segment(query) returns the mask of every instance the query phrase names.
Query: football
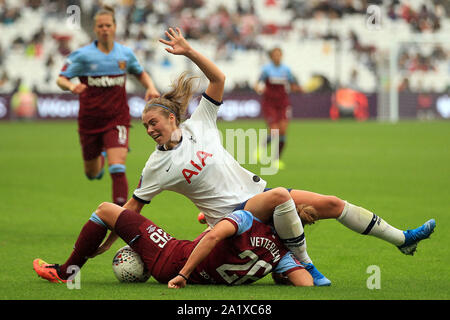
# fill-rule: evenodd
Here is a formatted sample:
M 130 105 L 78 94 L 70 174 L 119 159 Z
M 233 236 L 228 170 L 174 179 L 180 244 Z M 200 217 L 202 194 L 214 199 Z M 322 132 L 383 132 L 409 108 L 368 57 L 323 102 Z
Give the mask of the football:
M 144 263 L 141 258 L 131 247 L 127 245 L 118 250 L 113 259 L 112 266 L 115 275 L 120 282 L 145 282 L 150 278 L 150 274 L 146 268 Z

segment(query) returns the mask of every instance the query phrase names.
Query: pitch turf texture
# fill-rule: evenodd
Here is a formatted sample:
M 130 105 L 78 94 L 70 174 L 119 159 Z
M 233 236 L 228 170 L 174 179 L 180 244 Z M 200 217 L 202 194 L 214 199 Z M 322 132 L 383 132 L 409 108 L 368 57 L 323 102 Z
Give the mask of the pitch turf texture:
M 152 279 L 142 284 L 121 284 L 115 279 L 111 267 L 112 258 L 117 249 L 125 244 L 119 240 L 110 251 L 88 262 L 82 270 L 80 288 L 71 290 L 61 284 L 53 284 L 37 277 L 32 268 L 32 260 L 38 256 L 51 263 L 63 263 L 70 252 L 82 226 L 100 203 L 111 199 L 110 178 L 106 173 L 102 181 L 88 181 L 84 175 L 75 121 L 57 122 L 17 122 L 0 124 L 0 258 L 0 299 L 121 299 L 248 300 L 370 299 L 450 299 L 450 258 L 448 246 L 450 242 L 450 122 L 402 122 L 395 124 L 372 122 L 359 123 L 355 122 L 301 121 L 291 123 L 284 157 L 286 169 L 273 176 L 264 176 L 270 187 L 282 186 L 308 190 L 337 196 L 370 209 L 393 225 L 404 229 L 418 226 L 431 218 L 436 218 L 437 226 L 432 238 L 421 242 L 415 256 L 404 256 L 397 248 L 376 238 L 356 234 L 333 220 L 322 221 L 305 229 L 309 253 L 316 265 L 333 282 L 331 287 L 297 288 L 273 285 L 270 276 L 249 286 L 232 287 L 191 285 L 181 290 L 172 290 Z M 166 192 L 156 197 L 152 203 L 144 208 L 143 213 L 178 239 L 192 239 L 205 228 L 196 221 L 198 211 L 186 198 L 171 192 Z M 127 162 L 127 172 L 131 193 L 137 184 L 142 169 L 155 144 L 136 121 L 131 132 L 131 149 Z M 233 128 L 265 128 L 262 121 L 246 122 L 219 122 L 220 129 Z M 366 282 L 375 273 L 366 273 L 370 265 L 379 267 L 381 288 L 369 289 Z M 259 172 L 258 165 L 244 165 L 254 172 Z

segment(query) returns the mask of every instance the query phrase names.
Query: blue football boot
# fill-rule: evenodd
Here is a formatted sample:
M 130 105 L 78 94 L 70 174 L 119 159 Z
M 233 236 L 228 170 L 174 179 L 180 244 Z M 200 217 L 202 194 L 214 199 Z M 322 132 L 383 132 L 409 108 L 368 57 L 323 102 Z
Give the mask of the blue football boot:
M 311 263 L 301 263 L 304 268 L 310 273 L 313 278 L 315 287 L 316 286 L 329 286 L 331 285 L 331 281 L 324 276 L 324 275 L 320 273 L 316 267 Z
M 405 240 L 404 244 L 398 247 L 401 252 L 407 255 L 413 255 L 415 252 L 419 241 L 429 238 L 431 234 L 434 230 L 436 225 L 435 219 L 431 219 L 425 223 L 421 226 L 415 229 L 407 230 L 403 232 L 405 236 Z

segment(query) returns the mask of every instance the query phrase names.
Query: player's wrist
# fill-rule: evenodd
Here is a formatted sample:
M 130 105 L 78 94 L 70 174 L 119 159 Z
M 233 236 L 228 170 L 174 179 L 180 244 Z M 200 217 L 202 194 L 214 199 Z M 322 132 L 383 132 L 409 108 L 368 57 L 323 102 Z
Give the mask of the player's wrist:
M 192 60 L 196 60 L 194 59 L 198 58 L 198 51 L 194 50 L 189 44 L 184 54 L 186 57 Z
M 68 88 L 69 90 L 69 91 L 73 92 L 75 90 L 76 86 L 76 84 L 70 84 Z
M 178 273 L 178 276 L 182 277 L 185 281 L 188 281 L 188 276 L 185 275 L 181 273 Z

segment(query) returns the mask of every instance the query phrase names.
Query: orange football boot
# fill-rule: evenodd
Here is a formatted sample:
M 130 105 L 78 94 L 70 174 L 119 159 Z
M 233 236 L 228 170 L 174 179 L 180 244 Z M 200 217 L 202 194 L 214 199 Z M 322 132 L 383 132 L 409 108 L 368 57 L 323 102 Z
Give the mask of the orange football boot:
M 47 280 L 54 283 L 67 283 L 67 280 L 64 280 L 60 278 L 57 272 L 59 266 L 54 264 L 50 264 L 46 263 L 43 259 L 38 258 L 33 261 L 33 267 L 38 276 Z

